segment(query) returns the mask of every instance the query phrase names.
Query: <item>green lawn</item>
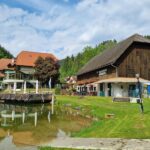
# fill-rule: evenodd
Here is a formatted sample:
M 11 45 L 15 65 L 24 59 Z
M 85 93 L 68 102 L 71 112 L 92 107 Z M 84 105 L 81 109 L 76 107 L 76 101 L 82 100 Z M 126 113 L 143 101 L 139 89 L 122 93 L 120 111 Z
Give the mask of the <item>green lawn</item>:
M 139 106 L 139 104 L 134 104 L 122 102 L 112 102 L 112 98 L 96 97 L 88 97 L 80 98 L 76 96 L 57 96 L 57 104 L 60 105 L 68 104 L 72 104 L 71 108 L 72 107 L 80 106 L 85 113 L 85 115 L 91 116 L 93 118 L 98 118 L 99 120 L 92 123 L 90 127 L 82 129 L 81 131 L 77 133 L 73 133 L 72 136 L 79 137 L 92 137 L 113 138 L 150 138 L 150 99 L 144 99 L 144 114 L 141 114 Z M 114 118 L 108 118 L 104 116 L 107 114 L 114 114 Z

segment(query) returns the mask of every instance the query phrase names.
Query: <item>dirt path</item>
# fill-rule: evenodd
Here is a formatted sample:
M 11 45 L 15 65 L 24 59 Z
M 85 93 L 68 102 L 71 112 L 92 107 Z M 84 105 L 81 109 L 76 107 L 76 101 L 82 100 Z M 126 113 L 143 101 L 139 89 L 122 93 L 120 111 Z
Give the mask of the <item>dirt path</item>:
M 150 148 L 150 139 L 141 139 L 143 140 L 137 139 L 128 139 L 110 138 L 57 138 L 59 139 L 53 140 L 50 144 L 46 144 L 42 146 L 62 147 L 69 148 L 88 149 L 92 149 L 107 150 L 149 150 Z

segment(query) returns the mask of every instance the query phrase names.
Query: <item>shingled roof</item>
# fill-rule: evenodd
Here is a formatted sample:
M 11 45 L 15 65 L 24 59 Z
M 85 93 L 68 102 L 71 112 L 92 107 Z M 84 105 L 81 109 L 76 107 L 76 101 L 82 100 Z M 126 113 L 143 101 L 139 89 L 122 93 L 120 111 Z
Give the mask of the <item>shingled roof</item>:
M 34 67 L 35 65 L 35 63 L 38 58 L 39 57 L 40 57 L 44 58 L 49 57 L 56 61 L 58 61 L 58 60 L 53 54 L 47 53 L 32 52 L 30 51 L 23 51 L 19 53 L 16 59 L 16 65 L 21 66 L 25 66 Z
M 8 67 L 9 64 L 12 65 L 14 64 L 14 59 L 3 58 L 1 59 L 0 60 L 0 69 L 1 71 L 7 69 L 13 69 Z
M 136 42 L 145 43 L 149 43 L 150 45 L 150 40 L 138 34 L 135 34 L 126 39 L 120 42 L 112 48 L 110 49 L 105 50 L 103 53 L 101 53 L 98 55 L 94 57 L 85 65 L 81 68 L 77 74 L 78 75 L 80 75 L 94 70 L 99 69 L 101 68 L 115 63 L 118 59 L 127 49 L 132 43 Z

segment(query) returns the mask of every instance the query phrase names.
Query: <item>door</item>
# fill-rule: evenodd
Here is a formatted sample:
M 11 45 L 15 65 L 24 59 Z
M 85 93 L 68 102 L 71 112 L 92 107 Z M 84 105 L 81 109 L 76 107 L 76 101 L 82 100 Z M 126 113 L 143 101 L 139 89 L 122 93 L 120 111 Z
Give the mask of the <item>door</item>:
M 129 97 L 136 97 L 136 85 L 132 84 L 130 85 L 129 86 L 129 91 L 128 94 L 129 92 Z
M 101 96 L 105 96 L 104 89 L 104 84 L 102 83 L 98 86 L 100 86 L 100 91 L 99 95 Z

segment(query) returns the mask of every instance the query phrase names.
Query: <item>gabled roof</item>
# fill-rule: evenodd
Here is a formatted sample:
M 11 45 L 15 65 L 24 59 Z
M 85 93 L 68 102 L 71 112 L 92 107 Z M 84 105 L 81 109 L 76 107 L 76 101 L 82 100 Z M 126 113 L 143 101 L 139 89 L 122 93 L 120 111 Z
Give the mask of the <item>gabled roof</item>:
M 35 65 L 35 63 L 38 58 L 39 57 L 40 57 L 44 58 L 49 57 L 56 61 L 58 61 L 58 60 L 53 54 L 47 53 L 32 52 L 28 51 L 23 51 L 19 53 L 16 59 L 16 65 L 21 66 L 27 66 L 34 67 Z
M 6 69 L 10 69 L 10 68 L 8 68 L 8 65 L 11 64 L 12 65 L 14 64 L 14 59 L 7 59 L 7 58 L 2 58 L 2 59 L 0 59 L 0 70 L 6 70 Z M 12 68 L 11 69 L 12 69 Z
M 118 59 L 127 49 L 131 44 L 135 42 L 144 43 L 149 43 L 150 45 L 150 40 L 138 34 L 135 34 L 126 39 L 120 42 L 113 47 L 113 48 L 105 50 L 101 55 L 101 53 L 98 55 L 94 57 L 85 65 L 81 68 L 77 74 L 78 75 L 80 75 L 94 70 L 99 69 L 101 68 L 115 63 Z

